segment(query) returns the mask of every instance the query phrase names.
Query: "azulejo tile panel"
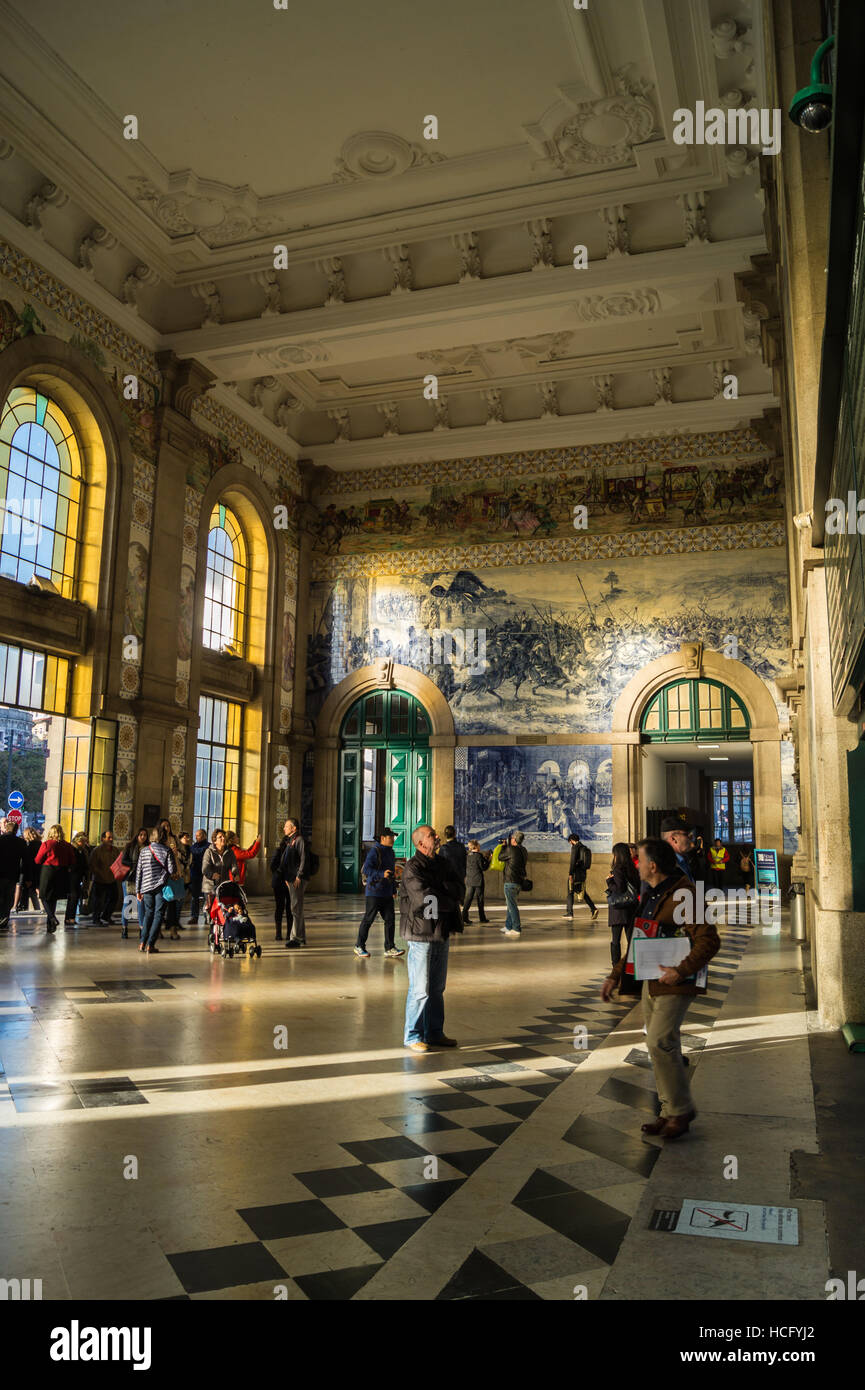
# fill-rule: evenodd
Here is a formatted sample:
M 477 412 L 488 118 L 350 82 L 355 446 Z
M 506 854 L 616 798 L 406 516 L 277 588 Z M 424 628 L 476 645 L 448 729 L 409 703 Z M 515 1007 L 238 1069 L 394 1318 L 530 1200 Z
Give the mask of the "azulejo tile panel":
M 395 575 L 421 574 L 437 570 L 480 567 L 489 568 L 542 565 L 557 561 L 613 558 L 626 556 L 669 555 L 779 547 L 785 544 L 784 521 L 773 520 L 694 528 L 687 530 L 645 530 L 625 535 L 594 535 L 590 533 L 551 539 L 523 539 L 485 545 L 436 547 L 431 549 L 395 551 L 384 554 L 316 555 L 313 561 L 313 577 L 318 580 Z

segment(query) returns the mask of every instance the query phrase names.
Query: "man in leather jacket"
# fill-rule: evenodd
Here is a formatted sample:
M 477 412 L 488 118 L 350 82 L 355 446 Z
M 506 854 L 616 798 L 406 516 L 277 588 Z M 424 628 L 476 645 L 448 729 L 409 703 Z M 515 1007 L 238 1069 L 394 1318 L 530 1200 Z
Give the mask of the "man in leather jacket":
M 458 1043 L 444 1035 L 444 1002 L 450 933 L 462 931 L 461 910 L 463 891 L 450 863 L 435 853 L 435 832 L 430 825 L 421 825 L 411 834 L 416 853 L 405 865 L 399 887 L 400 931 L 408 946 L 408 987 L 404 1033 L 404 1045 L 416 1052 L 426 1052 L 431 1047 L 453 1047 Z

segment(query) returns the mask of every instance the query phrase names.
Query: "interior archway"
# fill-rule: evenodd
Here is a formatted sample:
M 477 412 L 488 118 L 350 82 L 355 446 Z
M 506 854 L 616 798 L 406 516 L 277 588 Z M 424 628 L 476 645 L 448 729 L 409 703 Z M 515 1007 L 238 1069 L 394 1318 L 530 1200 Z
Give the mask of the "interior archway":
M 697 643 L 686 643 L 677 651 L 646 665 L 625 687 L 614 706 L 612 724 L 613 764 L 613 840 L 633 841 L 646 832 L 646 773 L 645 736 L 641 728 L 643 716 L 660 690 L 679 681 L 703 680 L 729 689 L 740 701 L 748 720 L 747 739 L 752 761 L 754 841 L 763 847 L 783 852 L 783 816 L 780 748 L 782 735 L 777 708 L 767 685 L 744 664 L 715 652 L 703 650 Z
M 454 751 L 456 740 L 452 712 L 442 693 L 432 681 L 420 672 L 390 661 L 383 661 L 362 667 L 346 676 L 329 694 L 318 716 L 314 755 L 313 800 L 313 842 L 321 858 L 321 889 L 332 892 L 337 888 L 339 855 L 335 811 L 340 793 L 341 730 L 346 714 L 361 696 L 371 693 L 398 690 L 414 697 L 429 719 L 428 747 L 430 751 L 428 819 L 437 826 L 452 822 L 454 815 Z

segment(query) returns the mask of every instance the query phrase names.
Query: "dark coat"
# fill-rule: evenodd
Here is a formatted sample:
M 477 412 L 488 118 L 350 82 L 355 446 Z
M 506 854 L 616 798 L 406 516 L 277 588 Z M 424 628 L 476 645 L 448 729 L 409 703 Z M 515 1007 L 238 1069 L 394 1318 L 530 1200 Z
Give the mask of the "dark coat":
M 504 864 L 504 882 L 521 885 L 526 876 L 525 872 L 528 858 L 528 854 L 523 845 L 516 846 L 508 844 L 501 851 L 501 859 Z
M 465 881 L 467 887 L 484 888 L 484 872 L 489 866 L 490 854 L 483 851 L 468 851 L 467 855 Z
M 640 882 L 638 873 L 629 858 L 628 866 L 624 871 L 618 868 L 612 871 L 606 882 L 616 895 L 626 892 L 626 885 L 629 881 L 635 890 L 637 895 L 630 906 L 619 906 L 609 905 L 608 912 L 608 919 L 609 925 L 630 928 L 636 913 L 640 890 Z
M 454 875 L 448 860 L 439 855 L 429 857 L 418 851 L 405 864 L 399 886 L 400 934 L 408 941 L 444 941 L 453 932 L 462 933 L 461 906 L 463 895 L 462 884 Z
M 190 882 L 200 887 L 202 878 L 202 870 L 203 860 L 209 846 L 207 840 L 203 843 L 194 842 L 190 850 Z
M 582 843 L 572 844 L 569 867 L 569 876 L 575 883 L 584 883 L 586 878 L 586 870 L 581 861 L 581 854 L 584 847 Z
M 455 839 L 445 841 L 439 848 L 439 855 L 448 861 L 457 878 L 464 884 L 466 882 L 467 850 L 464 843 Z
M 0 835 L 0 878 L 16 883 L 26 865 L 26 857 L 24 843 L 17 833 L 3 832 Z

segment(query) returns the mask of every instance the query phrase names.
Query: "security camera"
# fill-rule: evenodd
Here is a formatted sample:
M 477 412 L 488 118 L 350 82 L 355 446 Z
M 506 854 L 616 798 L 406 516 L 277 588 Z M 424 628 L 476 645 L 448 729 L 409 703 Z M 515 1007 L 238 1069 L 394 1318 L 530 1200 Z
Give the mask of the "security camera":
M 825 84 L 812 84 L 797 92 L 789 108 L 790 119 L 801 128 L 810 133 L 820 133 L 828 127 L 832 118 L 832 88 Z
M 821 66 L 826 55 L 835 43 L 834 36 L 829 36 L 817 50 L 811 64 L 809 84 L 795 93 L 789 108 L 789 116 L 793 123 L 809 133 L 820 133 L 828 127 L 832 119 L 833 94 L 831 85 L 821 82 Z

